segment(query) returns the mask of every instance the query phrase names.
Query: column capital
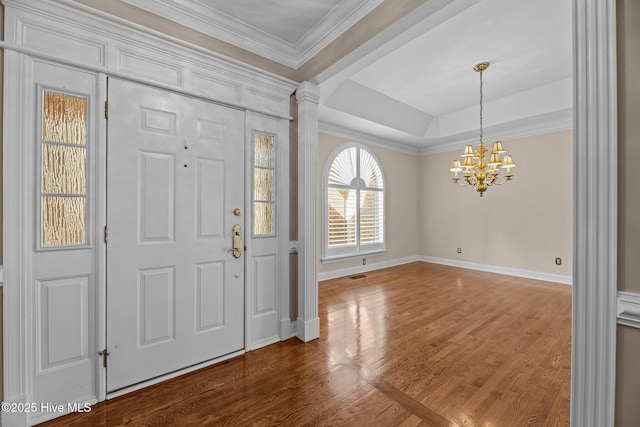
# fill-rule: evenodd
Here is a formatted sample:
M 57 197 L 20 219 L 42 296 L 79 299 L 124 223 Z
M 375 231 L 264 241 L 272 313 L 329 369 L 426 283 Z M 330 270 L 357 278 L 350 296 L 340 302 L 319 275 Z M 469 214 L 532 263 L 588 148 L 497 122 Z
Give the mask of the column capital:
M 320 87 L 317 85 L 307 81 L 301 83 L 298 87 L 296 91 L 296 98 L 298 104 L 305 101 L 314 102 L 312 103 L 318 104 L 320 100 Z

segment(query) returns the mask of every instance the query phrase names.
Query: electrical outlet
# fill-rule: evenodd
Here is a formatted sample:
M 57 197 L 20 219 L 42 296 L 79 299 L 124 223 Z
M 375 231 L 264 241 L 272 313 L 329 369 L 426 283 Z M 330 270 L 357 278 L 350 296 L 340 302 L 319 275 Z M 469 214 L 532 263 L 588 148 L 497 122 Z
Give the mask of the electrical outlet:
M 557 257 L 555 260 L 556 265 L 561 265 L 562 263 L 562 261 L 560 257 Z
M 462 250 L 461 248 L 457 248 L 457 253 L 460 254 L 461 254 Z
M 366 265 L 366 258 L 363 258 L 362 263 L 362 265 Z

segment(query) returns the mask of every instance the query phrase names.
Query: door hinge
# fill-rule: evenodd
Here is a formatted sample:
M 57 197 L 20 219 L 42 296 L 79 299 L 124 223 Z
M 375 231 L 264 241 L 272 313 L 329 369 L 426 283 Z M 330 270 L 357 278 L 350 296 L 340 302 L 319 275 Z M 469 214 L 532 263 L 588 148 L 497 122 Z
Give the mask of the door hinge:
M 105 119 L 108 119 L 109 117 L 109 107 L 108 100 L 105 101 L 104 109 Z
M 99 352 L 98 351 L 98 355 L 102 357 L 103 361 L 103 367 L 106 368 L 107 368 L 107 359 L 110 354 L 106 348 L 105 349 Z
M 104 243 L 107 243 L 108 239 L 108 230 L 106 224 L 104 227 Z

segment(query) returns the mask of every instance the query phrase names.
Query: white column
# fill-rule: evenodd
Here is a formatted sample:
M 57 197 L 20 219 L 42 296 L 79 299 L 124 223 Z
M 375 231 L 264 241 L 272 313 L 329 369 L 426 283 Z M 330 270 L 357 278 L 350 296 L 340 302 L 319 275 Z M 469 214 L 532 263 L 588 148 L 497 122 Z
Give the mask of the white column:
M 317 251 L 317 187 L 318 123 L 318 105 L 320 98 L 320 89 L 317 85 L 304 81 L 297 89 L 296 94 L 298 109 L 298 304 L 297 337 L 305 342 L 315 339 L 319 336 L 317 265 L 318 260 Z
M 574 163 L 575 203 L 573 317 L 571 408 L 571 425 L 577 427 L 609 427 L 614 425 L 615 397 L 617 252 L 617 192 L 616 113 L 615 0 L 574 0 L 574 101 L 575 115 L 574 138 Z

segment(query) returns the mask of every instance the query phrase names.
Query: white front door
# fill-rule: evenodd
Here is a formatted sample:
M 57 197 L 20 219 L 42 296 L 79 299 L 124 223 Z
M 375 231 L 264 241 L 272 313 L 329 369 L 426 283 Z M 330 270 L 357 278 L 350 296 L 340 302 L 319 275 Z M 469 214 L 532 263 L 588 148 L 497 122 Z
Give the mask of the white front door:
M 175 93 L 117 79 L 109 79 L 108 88 L 109 108 L 108 131 L 107 192 L 107 346 L 109 352 L 107 374 L 107 391 L 112 392 L 143 381 L 243 349 L 244 345 L 244 255 L 234 257 L 232 228 L 244 225 L 244 112 Z

